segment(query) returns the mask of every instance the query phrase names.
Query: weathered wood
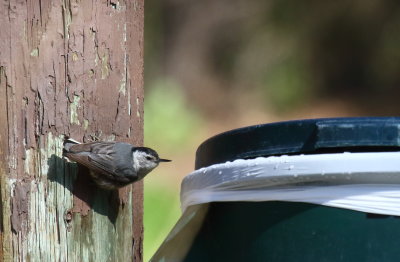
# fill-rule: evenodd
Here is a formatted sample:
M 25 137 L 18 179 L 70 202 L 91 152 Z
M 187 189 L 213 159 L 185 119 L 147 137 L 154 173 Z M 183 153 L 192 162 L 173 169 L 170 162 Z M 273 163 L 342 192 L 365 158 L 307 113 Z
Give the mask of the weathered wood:
M 77 170 L 77 166 L 62 159 L 62 145 L 65 135 L 86 142 L 96 139 L 125 141 L 138 145 L 143 144 L 143 0 L 119 1 L 105 0 L 82 1 L 64 0 L 60 1 L 44 0 L 5 0 L 0 3 L 0 165 L 1 210 L 0 261 L 142 261 L 142 217 L 143 187 L 142 182 L 122 189 L 116 194 L 97 189 L 85 174 L 86 170 Z

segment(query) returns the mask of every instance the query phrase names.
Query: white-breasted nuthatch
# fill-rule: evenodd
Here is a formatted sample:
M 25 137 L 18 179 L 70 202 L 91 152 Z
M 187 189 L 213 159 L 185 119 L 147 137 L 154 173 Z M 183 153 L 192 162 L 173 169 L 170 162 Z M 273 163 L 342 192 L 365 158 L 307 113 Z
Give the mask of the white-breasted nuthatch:
M 71 139 L 67 139 L 64 143 L 64 148 L 63 155 L 69 159 L 83 165 L 90 170 L 90 175 L 94 181 L 99 187 L 110 190 L 118 189 L 131 183 L 141 180 L 161 162 L 169 162 L 172 160 L 163 159 L 159 158 L 157 152 L 150 148 L 144 147 L 135 147 L 131 144 L 120 142 L 102 142 L 100 141 L 88 143 L 80 143 Z

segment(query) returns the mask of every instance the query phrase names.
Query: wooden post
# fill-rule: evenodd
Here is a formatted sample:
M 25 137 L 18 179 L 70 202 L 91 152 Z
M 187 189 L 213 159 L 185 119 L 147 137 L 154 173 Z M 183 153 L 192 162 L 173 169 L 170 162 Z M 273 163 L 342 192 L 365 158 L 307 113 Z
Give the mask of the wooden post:
M 0 4 L 0 168 L 1 210 L 0 261 L 142 261 L 142 214 L 143 186 L 141 182 L 125 188 L 116 193 L 99 190 L 76 164 L 66 162 L 62 157 L 62 146 L 65 135 L 84 142 L 97 139 L 126 141 L 138 145 L 143 144 L 143 0 L 89 0 L 4 0 Z

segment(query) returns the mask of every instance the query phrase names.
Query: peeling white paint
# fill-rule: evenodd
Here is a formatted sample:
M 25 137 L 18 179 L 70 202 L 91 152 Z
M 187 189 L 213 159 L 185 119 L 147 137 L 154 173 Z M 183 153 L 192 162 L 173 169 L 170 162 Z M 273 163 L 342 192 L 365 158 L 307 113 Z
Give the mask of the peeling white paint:
M 136 113 L 136 115 L 139 119 L 141 116 L 140 110 L 139 107 L 140 109 L 140 104 L 139 99 L 140 98 L 136 97 L 136 106 L 137 104 L 136 109 L 137 107 Z
M 83 124 L 84 131 L 85 130 L 87 130 L 89 125 L 89 121 L 86 119 L 84 119 Z
M 34 149 L 27 149 L 29 150 L 25 150 L 24 171 L 25 173 L 30 175 L 33 174 L 34 174 L 35 170 L 34 171 L 35 165 L 34 157 L 35 151 Z
M 125 22 L 124 24 L 123 39 L 126 44 L 127 40 L 127 32 L 126 34 L 127 30 L 127 27 Z
M 39 50 L 40 49 L 36 48 L 32 50 L 30 54 L 32 57 L 38 57 L 39 55 Z
M 113 258 L 126 258 L 131 257 L 131 237 L 133 216 L 132 203 L 132 191 L 129 192 L 128 203 L 120 208 L 118 217 L 114 225 L 108 217 L 94 207 L 85 218 L 78 213 L 73 214 L 70 222 L 65 222 L 65 214 L 73 208 L 73 200 L 74 196 L 72 192 L 73 182 L 76 176 L 74 169 L 66 168 L 62 155 L 64 135 L 55 136 L 50 131 L 46 136 L 42 137 L 44 140 L 41 147 L 36 151 L 32 149 L 26 150 L 26 170 L 31 172 L 30 166 L 37 166 L 35 177 L 31 175 L 33 180 L 27 182 L 26 199 L 29 199 L 27 218 L 22 221 L 22 231 L 16 232 L 16 237 L 3 245 L 4 261 L 107 261 Z M 6 186 L 2 188 L 1 192 L 5 199 L 13 199 L 16 185 L 21 182 L 19 178 L 15 179 L 3 176 L 2 180 Z M 103 208 L 108 206 L 109 196 L 98 190 L 96 197 L 98 204 Z M 7 225 L 11 225 L 10 205 L 11 201 L 6 201 L 3 210 L 7 210 L 3 222 Z M 115 135 L 109 135 L 106 140 L 115 140 Z M 8 236 L 14 233 L 7 231 Z
M 126 88 L 127 70 L 127 54 L 126 47 L 124 43 L 121 43 L 122 46 L 124 51 L 124 57 L 123 64 L 124 62 L 123 69 L 121 76 L 120 84 L 119 89 L 119 93 L 122 93 L 125 97 L 126 93 Z M 126 26 L 125 29 L 126 31 Z M 125 34 L 125 30 L 124 33 Z M 123 36 L 125 37 L 127 36 Z
M 68 261 L 68 246 L 72 240 L 68 236 L 68 231 L 64 219 L 65 210 L 73 208 L 73 193 L 65 188 L 71 187 L 74 177 L 72 174 L 68 174 L 62 161 L 62 151 L 64 135 L 55 136 L 49 131 L 44 148 L 40 148 L 40 157 L 36 160 L 40 170 L 37 179 L 31 181 L 30 185 L 29 196 L 30 201 L 28 214 L 29 218 L 28 232 L 24 246 L 25 252 L 22 254 L 21 261 L 26 261 L 28 256 L 31 261 Z M 28 161 L 34 161 L 33 157 Z M 62 180 L 64 184 L 60 183 Z
M 125 97 L 126 93 L 126 78 L 125 74 L 122 74 L 122 77 L 120 81 L 119 92 L 123 94 Z
M 130 88 L 126 89 L 128 90 L 127 100 L 128 108 L 128 114 L 130 117 L 131 113 L 131 93 Z
M 127 64 L 127 52 L 126 47 L 127 35 L 126 28 L 127 30 L 126 23 L 124 23 L 123 26 L 123 30 L 122 37 L 123 41 L 121 41 L 121 49 L 122 49 L 124 53 L 124 57 L 123 64 L 124 62 L 123 69 L 124 69 L 121 75 L 121 79 L 120 83 L 119 92 L 123 94 L 125 97 L 127 89 L 126 84 L 127 84 L 126 81 L 128 75 Z
M 12 170 L 11 171 L 11 172 L 15 171 L 15 170 L 17 167 L 17 159 L 16 155 L 14 155 L 10 153 L 9 156 L 9 165 Z M 14 149 L 10 149 L 10 151 L 17 151 Z
M 89 31 L 90 36 L 91 34 L 93 45 L 94 43 L 94 51 L 95 55 L 94 64 L 96 68 L 98 66 L 99 56 L 98 52 L 97 37 L 97 33 L 95 28 L 93 27 L 91 27 Z
M 62 5 L 63 11 L 64 17 L 63 15 L 64 21 L 64 37 L 67 39 L 71 38 L 70 37 L 69 32 L 69 28 L 72 22 L 72 17 L 71 13 L 70 6 L 69 2 L 68 2 L 64 0 Z
M 15 185 L 17 180 L 13 178 L 11 178 L 7 180 L 7 184 L 10 189 L 10 196 L 13 197 L 14 197 L 14 193 Z
M 72 61 L 78 61 L 79 59 L 77 52 L 73 52 L 72 55 Z
M 101 79 L 105 79 L 109 76 L 110 72 L 109 58 L 109 54 L 107 50 L 105 50 L 105 52 L 101 58 Z
M 78 116 L 78 110 L 80 107 L 79 100 L 80 102 L 80 96 L 79 96 L 75 94 L 73 100 L 73 101 L 70 105 L 70 123 L 73 124 L 80 125 L 80 122 Z
M 105 141 L 115 141 L 116 136 L 113 134 L 110 135 L 105 137 L 104 140 Z
M 97 237 L 91 239 L 96 243 L 92 243 L 91 248 L 96 247 L 96 249 L 92 251 L 92 255 L 95 255 L 92 258 L 93 261 L 100 261 L 105 258 L 112 257 L 111 250 L 112 252 L 112 247 L 108 237 L 109 231 L 107 230 L 103 230 L 108 227 L 107 226 L 109 222 L 109 220 L 107 216 L 98 214 L 100 215 L 98 215 L 93 217 L 92 230 Z

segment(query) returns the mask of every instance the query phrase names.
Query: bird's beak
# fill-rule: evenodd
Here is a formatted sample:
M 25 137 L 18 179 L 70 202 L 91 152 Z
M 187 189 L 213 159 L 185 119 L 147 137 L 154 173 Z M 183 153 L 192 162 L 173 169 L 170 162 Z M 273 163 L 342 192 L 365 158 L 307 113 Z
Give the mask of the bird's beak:
M 173 160 L 163 159 L 159 159 L 159 162 L 170 162 Z

